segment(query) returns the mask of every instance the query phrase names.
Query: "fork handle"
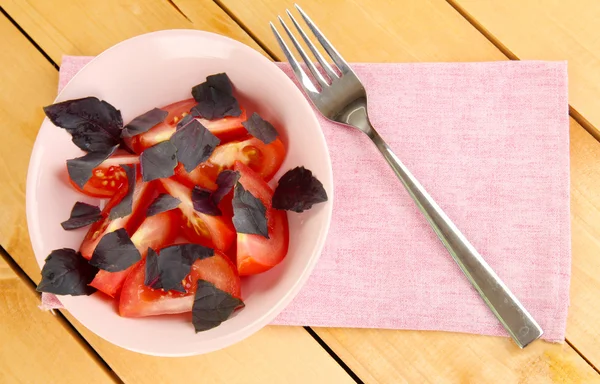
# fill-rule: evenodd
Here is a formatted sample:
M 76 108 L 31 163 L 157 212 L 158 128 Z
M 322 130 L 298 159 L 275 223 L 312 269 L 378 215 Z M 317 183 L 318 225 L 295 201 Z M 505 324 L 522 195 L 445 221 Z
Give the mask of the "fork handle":
M 438 237 L 481 297 L 512 337 L 519 347 L 523 348 L 543 334 L 542 329 L 514 295 L 454 224 L 424 188 L 399 159 L 376 131 L 372 129 L 368 134 L 402 183 Z

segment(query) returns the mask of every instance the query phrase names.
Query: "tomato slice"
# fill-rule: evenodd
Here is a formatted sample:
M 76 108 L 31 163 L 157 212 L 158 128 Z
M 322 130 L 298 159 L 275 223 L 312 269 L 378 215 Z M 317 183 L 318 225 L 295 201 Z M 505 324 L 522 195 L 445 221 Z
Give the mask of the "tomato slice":
M 169 113 L 163 123 L 158 124 L 145 133 L 133 137 L 128 144 L 136 153 L 140 153 L 144 150 L 160 142 L 168 140 L 175 133 L 177 124 L 183 117 L 190 113 L 191 108 L 198 103 L 192 98 L 174 103 L 161 108 Z M 239 117 L 226 117 L 222 119 L 215 120 L 197 119 L 202 124 L 223 142 L 241 137 L 247 133 L 241 123 L 246 121 L 246 114 L 244 109 Z
M 279 138 L 267 145 L 257 138 L 250 138 L 250 139 L 242 141 L 228 143 L 217 147 L 209 159 L 208 162 L 218 166 L 222 169 L 229 169 L 233 168 L 235 162 L 238 161 L 248 166 L 257 173 L 265 180 L 269 181 L 279 169 L 286 155 L 286 150 L 284 145 Z
M 175 239 L 177 235 L 178 221 L 178 216 L 175 211 L 168 211 L 149 217 L 147 217 L 131 237 L 133 243 L 140 253 L 143 259 L 146 257 L 148 248 L 160 249 L 172 243 Z M 109 272 L 101 269 L 89 285 L 114 298 L 119 292 L 125 279 L 135 266 L 135 264 L 124 270 L 117 272 Z
M 139 164 L 139 155 L 116 155 L 109 158 L 102 163 L 92 171 L 92 176 L 82 189 L 70 179 L 69 180 L 75 189 L 87 195 L 101 198 L 112 197 L 127 179 L 125 171 L 119 166 L 122 164 Z
M 187 238 L 192 242 L 212 247 L 220 251 L 225 252 L 229 249 L 235 238 L 235 231 L 230 217 L 223 216 L 212 216 L 201 213 L 194 210 L 191 198 L 192 189 L 180 183 L 173 179 L 161 179 L 160 181 L 167 192 L 172 196 L 178 198 L 181 202 L 179 209 L 182 214 L 182 228 Z
M 203 162 L 191 172 L 187 172 L 181 163 L 178 164 L 175 169 L 175 179 L 186 186 L 192 188 L 195 186 L 199 186 L 210 190 L 214 190 L 218 187 L 215 182 L 218 176 L 219 168 L 207 162 Z
M 289 233 L 287 215 L 285 211 L 273 209 L 271 203 L 273 191 L 265 181 L 255 172 L 247 166 L 238 161 L 235 165 L 234 169 L 240 172 L 240 177 L 239 181 L 245 189 L 249 191 L 256 197 L 261 200 L 267 209 L 266 213 L 269 237 L 269 240 L 260 235 L 237 233 L 237 267 L 240 275 L 251 275 L 267 271 L 282 261 L 285 257 L 287 253 L 289 244 Z
M 127 216 L 110 221 L 109 214 L 111 209 L 120 202 L 127 192 L 127 184 L 124 184 L 108 202 L 102 212 L 102 219 L 92 224 L 85 237 L 80 248 L 81 254 L 87 259 L 91 259 L 94 250 L 100 240 L 105 234 L 119 229 L 124 228 L 130 236 L 135 232 L 145 217 L 145 210 L 152 201 L 153 193 L 154 188 L 150 188 L 152 183 L 147 183 L 142 181 L 141 174 L 138 173 L 132 204 L 132 213 Z
M 173 291 L 154 290 L 144 285 L 145 271 L 145 259 L 137 264 L 127 278 L 123 286 L 119 303 L 119 314 L 124 317 L 139 317 L 166 314 L 186 313 L 192 310 L 194 295 L 197 289 L 197 280 L 201 279 L 212 283 L 218 288 L 229 293 L 234 297 L 241 298 L 241 282 L 234 265 L 226 256 L 216 251 L 214 256 L 203 260 L 197 260 L 192 266 L 190 274 L 185 279 L 185 293 Z

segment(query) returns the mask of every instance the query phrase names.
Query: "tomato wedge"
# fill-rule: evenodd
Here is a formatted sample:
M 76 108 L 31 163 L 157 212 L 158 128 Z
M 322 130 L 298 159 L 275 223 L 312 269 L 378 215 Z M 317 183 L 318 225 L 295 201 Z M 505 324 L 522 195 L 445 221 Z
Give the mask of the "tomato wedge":
M 140 153 L 144 150 L 160 142 L 168 140 L 175 133 L 177 124 L 183 117 L 190 113 L 191 108 L 198 103 L 192 98 L 174 103 L 161 108 L 169 113 L 163 123 L 158 124 L 145 133 L 133 137 L 128 144 L 136 153 Z M 239 117 L 227 117 L 216 120 L 196 119 L 223 142 L 236 139 L 247 134 L 247 130 L 240 124 L 246 120 L 246 114 L 244 109 Z
M 249 191 L 256 197 L 261 200 L 267 209 L 266 213 L 269 237 L 269 240 L 260 235 L 237 233 L 237 266 L 240 276 L 257 274 L 269 270 L 283 260 L 287 254 L 289 242 L 289 235 L 287 215 L 285 211 L 273 209 L 271 203 L 273 191 L 265 181 L 255 172 L 247 166 L 238 161 L 235 165 L 234 169 L 240 172 L 240 177 L 239 181 L 245 189 Z
M 264 180 L 268 181 L 273 177 L 280 167 L 285 158 L 286 152 L 285 146 L 279 138 L 267 145 L 257 138 L 251 138 L 247 140 L 232 142 L 218 146 L 214 151 L 208 161 L 213 164 L 218 166 L 222 169 L 232 169 L 236 161 L 243 163 L 261 176 Z
M 105 234 L 119 229 L 124 228 L 130 236 L 135 232 L 145 217 L 145 210 L 152 201 L 153 189 L 150 183 L 143 182 L 140 174 L 138 173 L 132 204 L 132 213 L 127 216 L 110 221 L 109 214 L 111 209 L 120 202 L 127 192 L 127 184 L 125 183 L 108 202 L 102 212 L 102 219 L 92 224 L 85 237 L 80 248 L 81 254 L 87 259 L 91 259 L 93 252 L 101 238 Z
M 216 251 L 214 256 L 203 260 L 197 260 L 192 266 L 190 274 L 186 277 L 184 285 L 186 292 L 155 290 L 144 285 L 145 271 L 145 259 L 136 265 L 125 281 L 121 294 L 119 304 L 119 314 L 124 317 L 139 317 L 166 314 L 171 314 L 191 312 L 197 285 L 197 280 L 201 279 L 212 283 L 218 288 L 229 293 L 234 297 L 241 298 L 241 282 L 234 265 L 226 256 Z
M 147 217 L 131 237 L 133 243 L 140 253 L 143 259 L 146 257 L 148 248 L 156 249 L 160 249 L 172 243 L 177 236 L 178 216 L 174 211 L 168 211 L 149 217 Z M 128 274 L 134 269 L 136 264 L 135 264 L 124 270 L 117 272 L 109 272 L 101 269 L 89 285 L 114 298 L 119 292 Z
M 181 163 L 178 164 L 175 169 L 175 174 L 174 178 L 181 183 L 190 188 L 195 186 L 199 186 L 213 191 L 217 188 L 217 184 L 215 182 L 218 176 L 219 171 L 219 167 L 213 165 L 207 162 L 203 162 L 191 172 L 187 172 Z
M 89 196 L 102 198 L 111 197 L 119 190 L 122 184 L 127 181 L 125 170 L 119 166 L 122 164 L 139 164 L 139 155 L 116 155 L 109 158 L 102 163 L 92 171 L 92 176 L 82 189 L 70 179 L 69 180 L 75 189 Z
M 229 249 L 235 238 L 235 231 L 230 217 L 222 216 L 212 216 L 201 213 L 194 210 L 191 198 L 192 189 L 180 183 L 173 179 L 160 179 L 165 190 L 172 196 L 178 198 L 181 202 L 179 209 L 182 214 L 182 228 L 186 236 L 192 242 L 212 247 L 220 251 L 225 252 Z

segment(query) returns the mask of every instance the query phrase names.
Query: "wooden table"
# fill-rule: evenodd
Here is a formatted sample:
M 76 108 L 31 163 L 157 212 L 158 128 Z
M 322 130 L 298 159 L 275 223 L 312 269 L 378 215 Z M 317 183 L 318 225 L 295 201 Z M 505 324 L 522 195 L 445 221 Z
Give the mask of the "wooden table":
M 571 203 L 573 260 L 570 308 L 566 344 L 536 342 L 522 352 L 506 338 L 437 332 L 285 327 L 269 326 L 239 344 L 209 355 L 176 359 L 150 357 L 123 350 L 96 337 L 66 313 L 54 315 L 38 310 L 39 295 L 33 290 L 41 275 L 31 249 L 25 220 L 25 184 L 28 159 L 43 116 L 41 107 L 51 103 L 56 95 L 57 77 L 62 55 L 96 55 L 116 43 L 141 33 L 170 28 L 195 28 L 224 34 L 250 45 L 273 60 L 283 59 L 267 23 L 293 4 L 286 0 L 76 0 L 0 0 L 3 14 L 0 18 L 0 125 L 3 137 L 0 141 L 0 170 L 3 181 L 0 197 L 0 383 L 81 383 L 127 382 L 132 383 L 352 383 L 452 382 L 485 383 L 600 382 L 600 142 L 600 35 L 596 21 L 600 15 L 600 2 L 589 0 L 567 2 L 540 0 L 505 0 L 501 1 L 439 0 L 332 0 L 318 5 L 316 0 L 304 0 L 301 4 L 349 61 L 394 62 L 487 61 L 529 59 L 568 60 L 570 81 L 571 141 Z

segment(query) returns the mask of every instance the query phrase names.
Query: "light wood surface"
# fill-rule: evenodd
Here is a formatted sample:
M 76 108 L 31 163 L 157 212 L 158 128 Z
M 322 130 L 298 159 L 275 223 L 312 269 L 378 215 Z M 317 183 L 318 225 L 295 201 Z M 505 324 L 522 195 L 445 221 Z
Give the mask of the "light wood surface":
M 571 195 L 573 243 L 573 272 L 567 336 L 572 346 L 537 342 L 521 352 L 506 338 L 435 332 L 314 328 L 319 336 L 361 379 L 368 383 L 433 382 L 500 382 L 505 383 L 600 382 L 600 377 L 590 364 L 600 367 L 600 239 L 600 144 L 577 123 L 571 121 Z M 0 0 L 0 5 L 55 62 L 59 63 L 63 54 L 93 55 L 126 38 L 153 30 L 172 28 L 195 28 L 216 31 L 261 49 L 226 13 L 233 15 L 267 50 L 282 59 L 267 24 L 293 5 L 293 1 L 267 0 L 248 2 L 241 0 L 221 0 L 216 3 L 203 0 L 146 1 L 93 1 L 61 2 Z M 383 62 L 482 61 L 507 60 L 506 56 L 447 2 L 438 0 L 424 2 L 398 1 L 337 0 L 321 3 L 307 0 L 300 3 L 349 61 Z M 335 383 L 351 382 L 350 376 L 302 328 L 268 327 L 246 341 L 220 352 L 199 357 L 180 359 L 161 359 L 130 353 L 105 342 L 68 317 L 91 345 L 125 382 L 180 382 L 192 379 L 210 382 L 298 382 Z M 56 71 L 15 29 L 0 17 L 1 53 L 0 126 L 6 136 L 0 143 L 0 170 L 10 181 L 0 192 L 0 243 L 36 282 L 40 273 L 30 248 L 24 213 L 25 171 L 31 148 L 43 116 L 40 108 L 55 97 Z M 597 102 L 593 95 L 584 92 L 580 103 L 572 97 L 579 81 L 570 68 L 571 105 L 594 123 L 582 106 Z M 574 38 L 591 52 L 597 41 L 578 35 Z M 567 11 L 564 20 L 552 13 L 557 25 L 574 25 Z M 588 88 L 600 87 L 599 79 L 585 76 Z M 573 59 L 588 63 L 586 56 L 572 49 Z M 525 1 L 529 13 L 536 2 Z M 504 29 L 511 29 L 511 21 L 504 19 Z M 458 1 L 464 7 L 474 2 Z M 547 34 L 559 33 L 548 27 Z M 544 36 L 549 45 L 553 36 Z
M 497 41 L 516 58 L 542 60 L 568 60 L 570 104 L 584 123 L 600 139 L 600 110 L 597 106 L 597 102 L 600 98 L 600 35 L 598 29 L 598 21 L 600 17 L 600 2 L 592 0 L 563 1 L 529 0 L 476 1 L 468 0 L 449 0 L 480 29 L 485 30 L 493 40 Z
M 74 336 L 61 320 L 48 312 L 39 311 L 39 296 L 30 285 L 15 273 L 4 259 L 4 255 L 0 254 L 0 339 L 2 343 L 0 350 L 0 383 L 54 383 L 65 382 L 74 383 L 82 374 L 88 378 L 87 383 L 111 383 L 116 382 L 87 347 L 82 345 L 78 337 Z

